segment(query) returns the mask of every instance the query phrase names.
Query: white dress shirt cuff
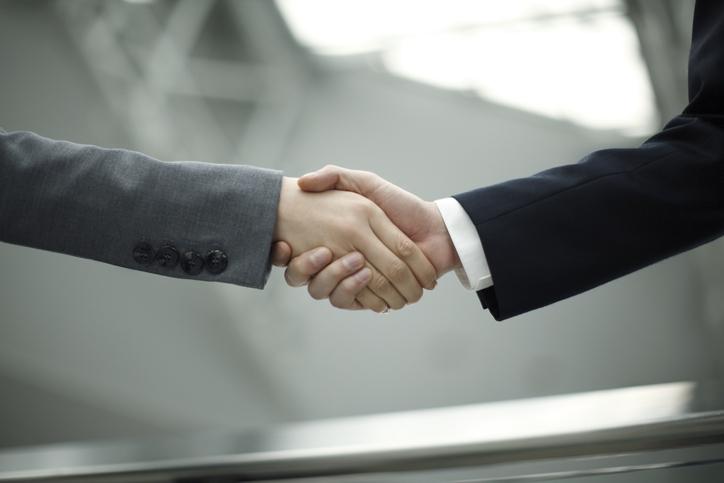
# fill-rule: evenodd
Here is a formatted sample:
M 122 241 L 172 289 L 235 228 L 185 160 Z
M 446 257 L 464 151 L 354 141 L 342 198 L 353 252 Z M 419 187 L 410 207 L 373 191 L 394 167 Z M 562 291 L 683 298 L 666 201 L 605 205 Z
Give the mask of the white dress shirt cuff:
M 435 201 L 454 245 L 462 266 L 455 271 L 461 283 L 466 289 L 478 291 L 494 285 L 482 244 L 477 231 L 469 216 L 455 198 L 445 198 Z

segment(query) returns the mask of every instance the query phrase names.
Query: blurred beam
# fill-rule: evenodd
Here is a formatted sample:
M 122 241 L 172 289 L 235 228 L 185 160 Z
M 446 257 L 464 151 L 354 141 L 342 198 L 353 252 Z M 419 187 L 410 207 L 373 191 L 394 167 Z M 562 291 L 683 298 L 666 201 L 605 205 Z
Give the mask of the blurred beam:
M 654 92 L 661 125 L 665 124 L 668 120 L 680 113 L 687 103 L 687 68 L 694 0 L 625 0 L 627 11 L 639 37 L 641 52 L 645 62 Z
M 320 75 L 308 52 L 303 49 L 293 37 L 275 3 L 264 0 L 248 0 L 244 2 L 232 1 L 228 4 L 240 29 L 248 34 L 254 50 L 260 53 L 267 63 L 269 75 L 265 79 L 267 93 L 264 98 L 269 102 L 257 103 L 253 117 L 240 137 L 236 149 L 236 159 L 243 164 L 254 164 L 262 160 L 279 168 L 302 107 L 303 102 L 311 82 L 315 75 Z

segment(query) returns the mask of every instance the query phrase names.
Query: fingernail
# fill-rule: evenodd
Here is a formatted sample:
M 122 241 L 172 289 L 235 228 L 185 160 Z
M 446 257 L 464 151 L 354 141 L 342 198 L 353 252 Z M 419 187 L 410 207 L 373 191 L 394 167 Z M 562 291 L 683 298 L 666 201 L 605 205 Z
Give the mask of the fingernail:
M 327 261 L 328 256 L 326 248 L 320 248 L 316 250 L 311 254 L 311 261 L 315 266 L 319 266 L 324 265 Z
M 343 258 L 342 262 L 344 266 L 347 270 L 353 270 L 361 267 L 364 262 L 364 257 L 359 253 L 354 252 L 348 255 Z
M 368 282 L 371 276 L 371 270 L 368 268 L 363 268 L 363 269 L 356 273 L 354 276 L 360 283 L 364 283 Z

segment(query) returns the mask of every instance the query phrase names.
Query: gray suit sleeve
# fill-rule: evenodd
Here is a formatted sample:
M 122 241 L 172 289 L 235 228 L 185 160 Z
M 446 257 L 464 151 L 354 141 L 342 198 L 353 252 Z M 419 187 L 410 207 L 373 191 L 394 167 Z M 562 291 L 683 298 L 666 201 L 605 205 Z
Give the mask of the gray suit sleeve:
M 175 277 L 224 282 L 263 289 L 270 269 L 269 257 L 281 183 L 281 172 L 238 165 L 221 165 L 193 162 L 161 162 L 137 152 L 107 149 L 52 140 L 27 132 L 6 133 L 0 130 L 0 241 L 88 258 L 123 267 Z

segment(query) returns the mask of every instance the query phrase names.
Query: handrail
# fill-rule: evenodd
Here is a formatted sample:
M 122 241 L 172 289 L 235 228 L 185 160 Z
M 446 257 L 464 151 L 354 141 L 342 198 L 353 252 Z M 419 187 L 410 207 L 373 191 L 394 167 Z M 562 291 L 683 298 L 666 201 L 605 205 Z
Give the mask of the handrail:
M 91 477 L 94 482 L 104 478 L 143 474 L 172 479 L 191 477 L 231 476 L 252 479 L 307 477 L 370 472 L 408 471 L 589 456 L 597 456 L 724 443 L 724 409 L 692 411 L 698 386 L 693 383 L 673 383 L 569 395 L 293 424 L 270 430 L 250 431 L 227 435 L 196 435 L 192 437 L 132 443 L 71 444 L 0 452 L 0 482 L 19 481 L 51 481 L 57 479 Z

